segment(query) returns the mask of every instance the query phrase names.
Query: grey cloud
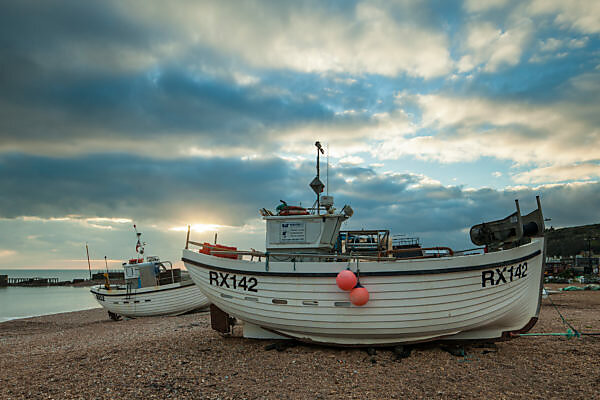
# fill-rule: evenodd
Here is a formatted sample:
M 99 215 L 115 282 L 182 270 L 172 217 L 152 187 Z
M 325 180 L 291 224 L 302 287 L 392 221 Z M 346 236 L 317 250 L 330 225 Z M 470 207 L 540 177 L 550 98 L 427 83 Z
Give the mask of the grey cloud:
M 600 211 L 596 205 L 600 196 L 600 183 L 554 185 L 531 188 L 508 189 L 501 190 L 486 188 L 470 190 L 457 186 L 445 186 L 434 184 L 422 184 L 422 178 L 412 173 L 390 177 L 384 175 L 366 176 L 347 182 L 337 179 L 334 183 L 341 195 L 337 200 L 351 204 L 356 211 L 354 217 L 347 222 L 348 227 L 360 229 L 364 228 L 391 229 L 392 232 L 414 234 L 427 240 L 430 245 L 441 245 L 445 243 L 464 248 L 469 246 L 468 234 L 461 231 L 481 222 L 503 218 L 513 212 L 515 208 L 514 200 L 519 199 L 522 213 L 527 213 L 536 208 L 535 196 L 540 195 L 545 216 L 552 219 L 548 226 L 553 225 L 558 227 L 589 224 L 600 222 Z
M 66 221 L 55 221 L 41 220 L 25 221 L 21 219 L 0 219 L 0 250 L 10 249 L 16 253 L 13 257 L 5 257 L 0 261 L 1 267 L 22 267 L 29 268 L 40 266 L 87 269 L 87 265 L 85 243 L 89 244 L 92 270 L 104 269 L 104 255 L 110 260 L 125 260 L 134 255 L 136 239 L 131 223 L 111 223 L 111 229 L 96 229 L 78 220 Z M 185 232 L 176 232 L 157 229 L 135 220 L 143 234 L 143 238 L 148 244 L 146 248 L 149 255 L 158 255 L 163 259 L 176 262 L 180 259 L 185 240 Z M 194 239 L 204 240 L 203 236 L 197 235 Z M 109 268 L 114 268 L 115 264 L 109 264 Z
M 164 70 L 154 81 L 143 75 L 101 76 L 49 76 L 36 70 L 37 66 L 31 66 L 31 75 L 24 77 L 18 87 L 10 88 L 11 84 L 0 84 L 0 102 L 3 106 L 1 111 L 0 136 L 5 145 L 15 142 L 49 142 L 55 139 L 68 143 L 71 139 L 84 140 L 89 137 L 96 140 L 109 139 L 117 141 L 128 140 L 150 141 L 183 140 L 204 146 L 222 144 L 248 145 L 256 143 L 258 138 L 266 132 L 307 121 L 333 121 L 333 113 L 314 101 L 304 97 L 266 95 L 252 87 L 239 87 L 227 82 L 213 80 L 209 77 L 197 79 L 180 70 Z
M 219 158 L 158 161 L 139 157 L 106 155 L 74 159 L 57 159 L 19 155 L 11 155 L 0 158 L 0 218 L 14 218 L 19 216 L 58 217 L 74 214 L 86 217 L 112 217 L 129 218 L 143 224 L 181 225 L 195 221 L 240 226 L 258 217 L 257 210 L 262 207 L 274 209 L 280 198 L 295 204 L 312 204 L 314 197 L 308 186 L 315 173 L 313 163 L 305 163 L 298 169 L 279 159 L 245 161 Z M 415 233 L 434 244 L 449 243 L 463 248 L 468 245 L 468 235 L 462 230 L 483 221 L 502 218 L 514 211 L 514 199 L 520 199 L 523 214 L 535 208 L 535 195 L 541 195 L 545 216 L 552 218 L 552 226 L 564 226 L 597 223 L 600 219 L 597 201 L 600 196 L 600 184 L 572 185 L 558 185 L 546 187 L 498 190 L 492 189 L 466 190 L 462 188 L 423 183 L 422 178 L 410 174 L 389 176 L 361 171 L 356 179 L 348 183 L 342 177 L 357 173 L 356 168 L 331 167 L 330 181 L 338 209 L 344 204 L 351 204 L 356 214 L 345 224 L 352 228 L 389 228 L 395 233 Z
M 163 55 L 161 48 L 178 41 L 183 32 L 177 27 L 151 23 L 131 12 L 137 6 L 144 7 L 145 3 L 88 3 L 61 1 L 40 3 L 24 1 L 3 3 L 0 16 L 0 151 L 21 151 L 40 154 L 74 154 L 78 152 L 131 151 L 133 141 L 139 148 L 152 149 L 156 143 L 174 153 L 184 140 L 187 146 L 214 147 L 262 145 L 269 150 L 269 136 L 295 125 L 310 122 L 342 122 L 350 118 L 335 117 L 334 112 L 310 93 L 321 79 L 315 76 L 302 78 L 274 74 L 270 79 L 271 87 L 239 84 L 234 76 L 238 73 L 255 74 L 231 57 L 225 57 L 218 49 L 192 45 L 186 37 L 186 52 Z M 258 71 L 258 79 L 270 71 Z
M 60 217 L 73 214 L 94 217 L 124 217 L 157 221 L 173 220 L 182 222 L 198 216 L 221 223 L 232 224 L 257 213 L 256 204 L 274 202 L 268 195 L 286 178 L 288 167 L 279 160 L 245 162 L 240 160 L 214 159 L 186 159 L 178 161 L 157 161 L 145 158 L 121 155 L 101 155 L 84 158 L 60 159 L 13 155 L 0 157 L 0 207 L 3 217 L 13 218 L 19 216 Z

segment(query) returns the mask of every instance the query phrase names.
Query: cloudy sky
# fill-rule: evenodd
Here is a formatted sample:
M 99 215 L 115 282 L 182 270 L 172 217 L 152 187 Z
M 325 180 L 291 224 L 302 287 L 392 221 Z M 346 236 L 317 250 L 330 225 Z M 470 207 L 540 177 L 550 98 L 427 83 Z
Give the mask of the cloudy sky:
M 264 249 L 264 226 L 257 209 L 275 208 L 281 198 L 293 204 L 311 205 L 315 198 L 308 185 L 315 175 L 315 140 L 327 145 L 329 156 L 329 189 L 339 207 L 347 203 L 356 210 L 346 228 L 389 228 L 394 233 L 420 237 L 424 244 L 469 247 L 468 230 L 471 225 L 511 214 L 517 197 L 525 213 L 534 208 L 536 194 L 541 195 L 545 213 L 555 227 L 600 223 L 600 2 L 591 0 L 395 1 L 50 1 L 4 0 L 0 5 L 0 267 L 85 268 L 85 242 L 89 243 L 94 267 L 102 267 L 103 256 L 119 261 L 134 254 L 133 222 L 144 232 L 148 253 L 179 260 L 187 223 L 195 226 L 192 239 L 211 241 L 216 230 L 222 243 Z

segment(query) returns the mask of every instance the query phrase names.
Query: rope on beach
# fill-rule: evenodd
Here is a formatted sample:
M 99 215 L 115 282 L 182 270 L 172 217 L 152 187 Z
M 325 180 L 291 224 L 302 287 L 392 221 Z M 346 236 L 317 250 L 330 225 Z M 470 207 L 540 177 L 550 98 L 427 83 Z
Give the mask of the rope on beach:
M 551 304 L 554 308 L 560 317 L 564 325 L 569 327 L 568 328 L 566 333 L 528 333 L 518 335 L 520 336 L 563 336 L 569 339 L 574 337 L 579 338 L 582 336 L 600 336 L 600 332 L 580 332 L 570 324 L 562 314 L 552 299 L 550 293 L 548 293 L 548 298 Z
M 566 320 L 553 301 L 550 294 L 548 294 L 548 299 L 552 305 L 559 315 L 564 325 L 567 325 L 576 335 L 576 337 L 579 337 L 580 335 L 576 328 L 575 328 Z
M 571 329 L 567 329 L 567 333 L 528 333 L 518 335 L 520 336 L 564 336 L 568 338 L 576 337 L 580 337 L 581 333 L 577 332 L 573 332 Z

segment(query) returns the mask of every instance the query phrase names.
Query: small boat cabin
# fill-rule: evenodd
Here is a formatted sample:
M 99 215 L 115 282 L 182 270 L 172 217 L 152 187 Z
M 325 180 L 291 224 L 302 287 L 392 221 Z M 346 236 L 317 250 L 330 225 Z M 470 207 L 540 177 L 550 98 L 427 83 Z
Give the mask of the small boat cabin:
M 159 286 L 174 283 L 181 282 L 182 278 L 181 269 L 172 267 L 171 261 L 160 261 L 158 257 L 148 256 L 145 262 L 139 262 L 135 259 L 129 260 L 129 263 L 124 263 L 123 266 L 125 272 L 124 276 L 128 289 L 136 289 L 154 286 Z

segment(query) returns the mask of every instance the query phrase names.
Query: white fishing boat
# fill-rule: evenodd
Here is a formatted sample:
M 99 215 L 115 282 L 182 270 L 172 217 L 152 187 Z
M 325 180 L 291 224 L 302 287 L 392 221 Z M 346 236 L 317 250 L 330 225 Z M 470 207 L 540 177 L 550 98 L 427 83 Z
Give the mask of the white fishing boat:
M 177 315 L 199 309 L 206 308 L 209 304 L 208 300 L 193 282 L 187 272 L 173 267 L 171 261 L 162 261 L 156 256 L 144 257 L 144 247 L 145 243 L 141 242 L 141 233 L 136 231 L 137 238 L 136 251 L 136 257 L 123 264 L 125 285 L 111 284 L 106 273 L 106 283 L 92 287 L 91 291 L 100 305 L 105 308 L 112 319 L 118 319 L 122 316 L 131 317 L 141 317 L 165 315 Z
M 233 320 L 243 323 L 243 336 L 251 338 L 293 338 L 298 340 L 332 345 L 353 346 L 389 345 L 439 340 L 502 340 L 527 331 L 536 323 L 540 307 L 545 247 L 544 242 L 544 222 L 539 197 L 537 209 L 522 217 L 516 200 L 517 211 L 504 219 L 474 226 L 471 230 L 471 239 L 477 245 L 486 247 L 476 255 L 471 251 L 455 252 L 447 248 L 411 250 L 411 257 L 401 256 L 406 250 L 395 249 L 387 231 L 364 231 L 372 240 L 357 241 L 358 232 L 340 234 L 341 223 L 352 216 L 353 210 L 348 205 L 336 213 L 331 196 L 320 196 L 323 186 L 319 179 L 317 152 L 317 176 L 311 185 L 317 194 L 316 205 L 304 212 L 297 207 L 280 206 L 276 213 L 262 208 L 261 213 L 266 221 L 266 252 L 209 249 L 203 244 L 188 240 L 183 251 L 183 260 L 194 281 L 211 302 L 211 321 L 213 328 L 225 333 L 231 332 Z M 192 250 L 189 245 L 201 247 L 201 252 Z

